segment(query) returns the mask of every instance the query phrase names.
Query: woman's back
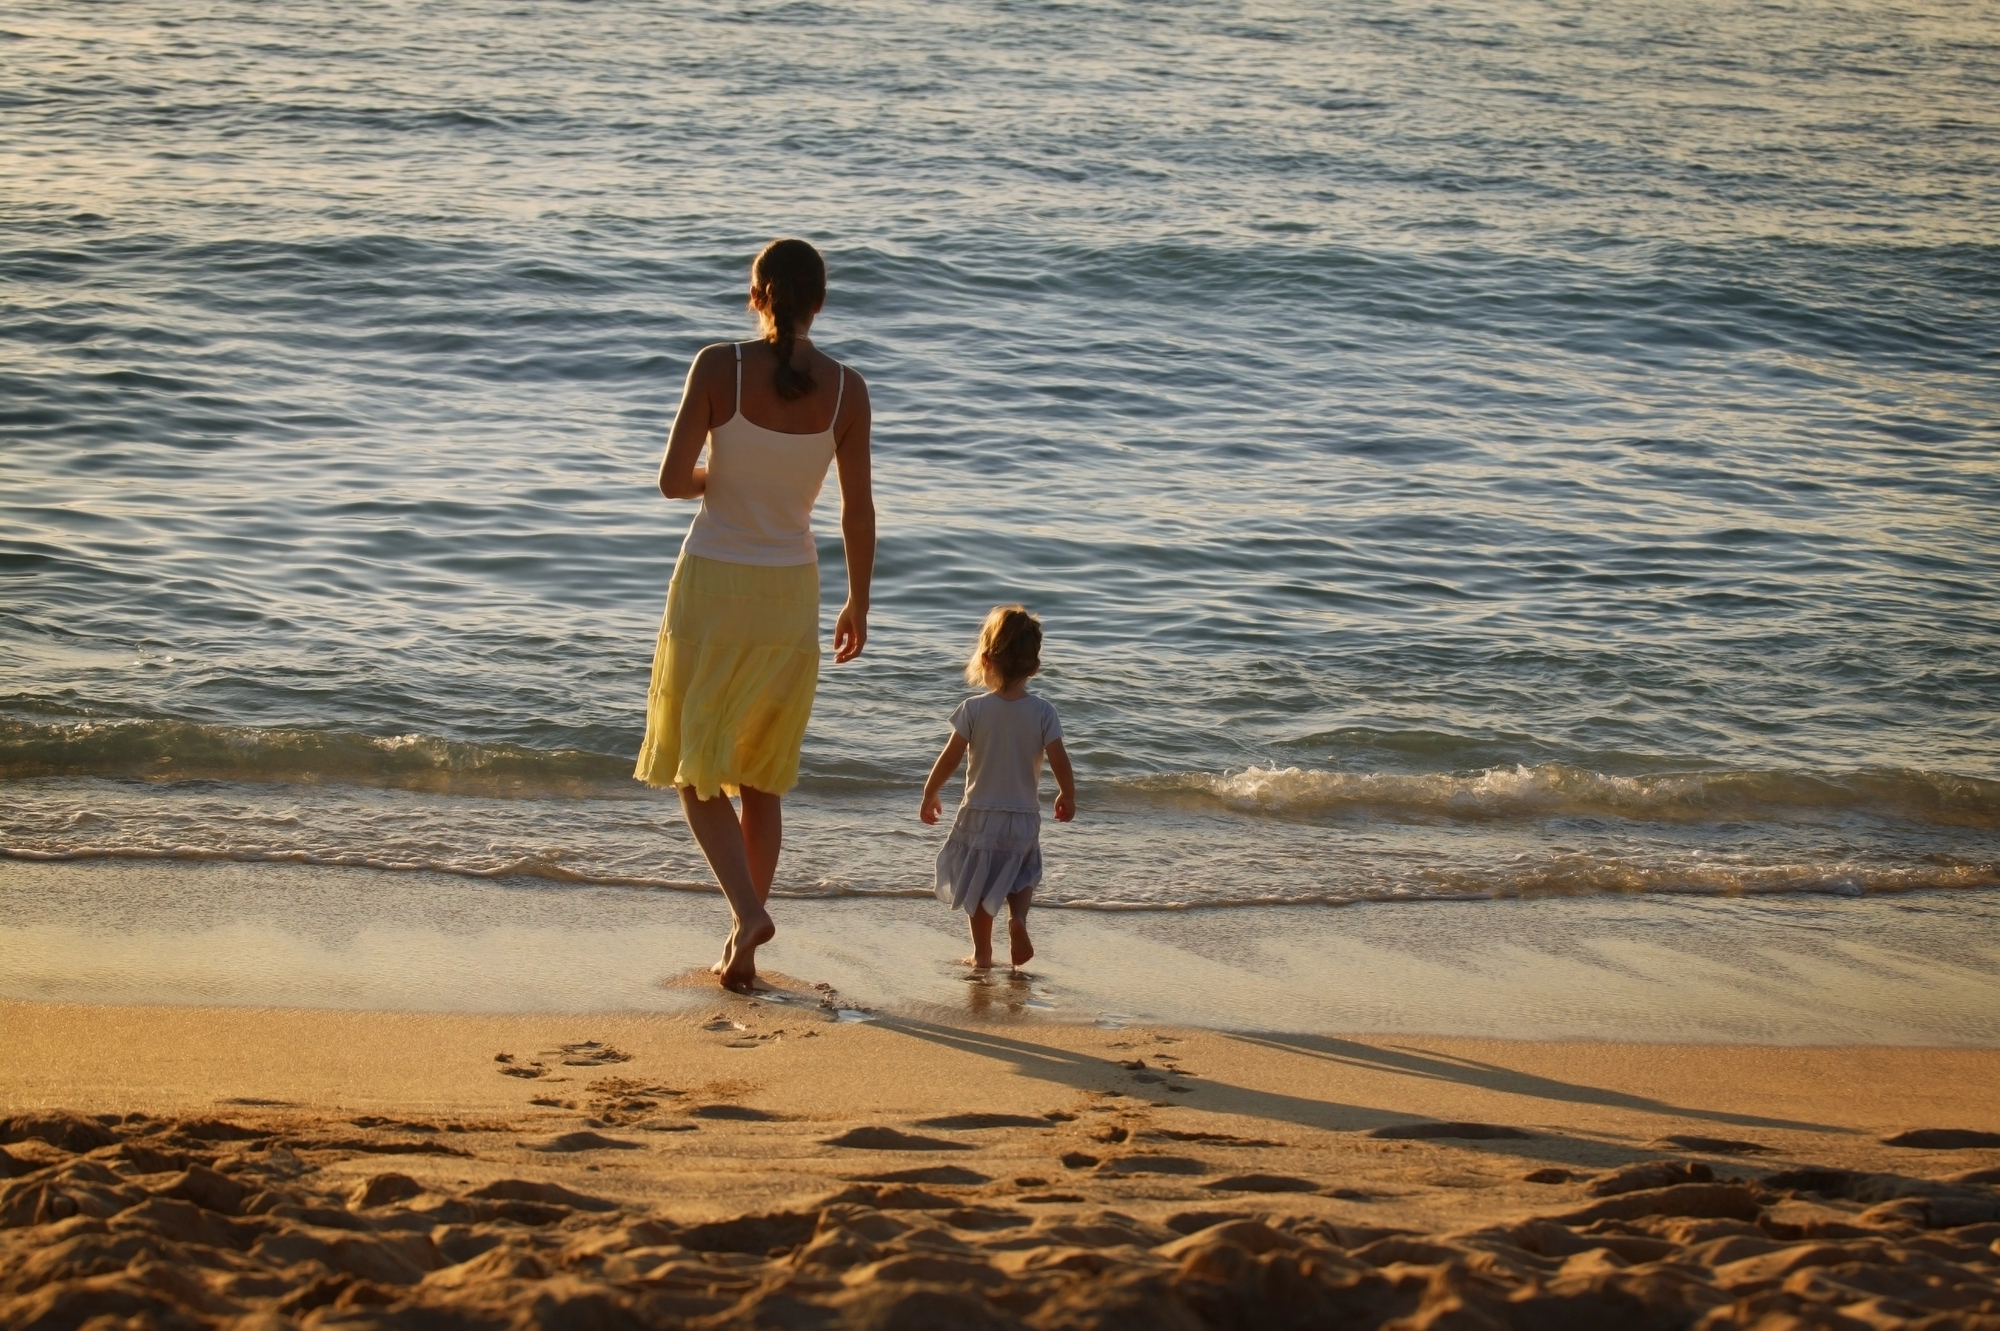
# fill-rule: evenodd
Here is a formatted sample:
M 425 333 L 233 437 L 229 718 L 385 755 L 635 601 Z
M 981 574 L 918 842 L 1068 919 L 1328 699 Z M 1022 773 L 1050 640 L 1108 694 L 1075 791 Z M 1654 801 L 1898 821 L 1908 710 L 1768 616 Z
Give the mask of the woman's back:
M 793 363 L 813 371 L 813 387 L 793 400 L 780 397 L 772 380 L 773 353 L 766 343 L 735 344 L 728 416 L 709 431 L 707 477 L 701 508 L 689 530 L 683 549 L 695 555 L 735 563 L 782 566 L 817 562 L 817 550 L 810 524 L 810 514 L 837 448 L 837 425 L 845 397 L 847 371 L 809 345 L 797 348 Z
M 837 426 L 836 406 L 845 405 L 844 380 L 852 375 L 830 357 L 802 339 L 793 349 L 792 365 L 809 373 L 814 387 L 795 399 L 780 397 L 775 384 L 775 352 L 766 340 L 734 344 L 741 355 L 741 379 L 734 412 L 754 424 L 773 431 L 794 434 L 815 434 L 832 430 Z

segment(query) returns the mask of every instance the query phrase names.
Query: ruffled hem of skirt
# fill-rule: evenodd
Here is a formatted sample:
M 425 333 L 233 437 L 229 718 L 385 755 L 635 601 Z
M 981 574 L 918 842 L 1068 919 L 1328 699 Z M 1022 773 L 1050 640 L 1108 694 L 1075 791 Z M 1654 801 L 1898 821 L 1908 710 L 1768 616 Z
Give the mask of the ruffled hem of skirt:
M 961 809 L 936 863 L 935 892 L 939 900 L 970 915 L 982 911 L 997 917 L 1009 896 L 1039 885 L 1043 874 L 1038 814 L 996 810 Z

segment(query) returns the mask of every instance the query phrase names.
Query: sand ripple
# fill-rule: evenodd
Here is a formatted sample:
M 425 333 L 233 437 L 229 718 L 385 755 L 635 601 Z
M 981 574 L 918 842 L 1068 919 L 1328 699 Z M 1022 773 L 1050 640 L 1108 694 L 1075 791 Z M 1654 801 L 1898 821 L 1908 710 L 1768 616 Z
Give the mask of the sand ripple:
M 2000 1172 L 1986 1170 L 1939 1180 L 1807 1166 L 1736 1179 L 1665 1161 L 1605 1177 L 1578 1208 L 1460 1232 L 1428 1234 L 1280 1214 L 1185 1212 L 1154 1222 L 1103 1209 L 1036 1213 L 951 1191 L 965 1182 L 949 1171 L 852 1187 L 813 1206 L 690 1223 L 536 1178 L 506 1178 L 450 1194 L 393 1171 L 360 1179 L 336 1165 L 394 1152 L 402 1125 L 383 1123 L 354 1139 L 216 1120 L 43 1114 L 0 1123 L 1 1152 L 0 1324 L 11 1328 L 104 1327 L 708 1327 L 1221 1328 L 1250 1327 L 1535 1328 L 1559 1326 L 1745 1328 L 2000 1328 Z

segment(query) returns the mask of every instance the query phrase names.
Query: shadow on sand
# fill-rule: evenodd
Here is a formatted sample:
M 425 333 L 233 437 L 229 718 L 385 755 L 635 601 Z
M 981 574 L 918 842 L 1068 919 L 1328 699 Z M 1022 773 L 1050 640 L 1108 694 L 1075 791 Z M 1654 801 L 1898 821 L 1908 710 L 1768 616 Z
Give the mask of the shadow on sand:
M 944 1047 L 1003 1063 L 1018 1074 L 1079 1092 L 1130 1096 L 1160 1105 L 1250 1116 L 1274 1123 L 1340 1133 L 1355 1133 L 1422 1120 L 1422 1115 L 1255 1089 L 1201 1077 L 1179 1077 L 1154 1070 L 1136 1071 L 1098 1055 L 1053 1047 L 995 1031 L 952 1027 L 909 1018 L 884 1018 L 880 1027 Z M 1330 1060 L 1365 1070 L 1421 1078 L 1560 1103 L 1593 1105 L 1658 1115 L 1667 1120 L 1697 1120 L 1738 1128 L 1840 1133 L 1851 1130 L 1829 1125 L 1694 1108 L 1601 1088 L 1564 1082 L 1499 1066 L 1400 1047 L 1312 1036 L 1242 1035 L 1230 1037 L 1295 1057 Z M 1533 1160 L 1575 1160 L 1579 1152 L 1611 1162 L 1657 1155 L 1658 1151 L 1538 1128 L 1526 1139 L 1450 1140 L 1453 1146 Z

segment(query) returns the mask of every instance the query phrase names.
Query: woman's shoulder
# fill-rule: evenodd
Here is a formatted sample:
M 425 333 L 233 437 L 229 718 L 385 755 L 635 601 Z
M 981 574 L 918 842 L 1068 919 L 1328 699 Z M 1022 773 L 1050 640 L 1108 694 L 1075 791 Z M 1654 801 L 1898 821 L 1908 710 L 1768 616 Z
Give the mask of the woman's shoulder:
M 827 353 L 822 352 L 832 364 L 841 381 L 839 391 L 840 417 L 851 420 L 856 412 L 868 409 L 870 404 L 867 382 L 861 374 L 850 365 Z
M 706 345 L 696 353 L 691 366 L 692 373 L 697 376 L 733 375 L 740 344 L 729 342 L 719 342 Z

